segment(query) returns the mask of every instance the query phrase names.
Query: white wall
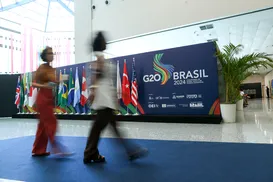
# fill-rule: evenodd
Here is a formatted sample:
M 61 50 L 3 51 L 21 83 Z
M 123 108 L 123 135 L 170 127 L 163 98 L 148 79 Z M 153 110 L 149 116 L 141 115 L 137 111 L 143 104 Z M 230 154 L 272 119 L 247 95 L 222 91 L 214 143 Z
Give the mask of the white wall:
M 261 83 L 262 95 L 263 98 L 266 94 L 265 91 L 265 87 L 269 84 L 265 84 L 265 77 L 262 75 L 254 75 L 249 77 L 242 83 Z
M 264 78 L 265 86 L 269 86 L 270 90 L 271 88 L 271 92 L 272 94 L 272 89 L 270 85 L 270 81 L 273 80 L 273 70 L 266 75 L 265 76 Z
M 242 83 L 262 83 L 260 84 L 265 85 L 265 79 L 264 81 L 265 77 L 262 75 L 254 75 L 249 77 Z
M 107 32 L 108 41 L 115 40 L 161 30 L 190 24 L 217 18 L 224 17 L 256 10 L 259 9 L 273 6 L 273 0 L 218 0 L 220 1 L 212 0 L 109 0 L 109 5 L 105 5 L 105 0 L 80 0 L 75 2 L 75 62 L 78 63 L 89 61 L 91 56 L 88 50 L 88 44 L 90 40 L 91 32 L 102 30 Z M 152 51 L 148 48 L 150 44 L 145 46 L 142 43 L 142 49 L 132 51 L 128 50 L 120 49 L 124 44 L 122 41 L 120 44 L 111 45 L 109 46 L 112 57 L 130 54 L 138 52 L 141 50 L 143 52 Z M 174 40 L 167 40 L 163 33 L 157 36 L 162 36 L 165 42 Z M 96 9 L 92 11 L 92 5 L 95 5 Z M 134 41 L 130 41 L 131 44 L 138 45 Z M 181 35 L 182 42 L 186 40 Z M 154 40 L 153 45 L 158 43 Z M 139 44 L 140 39 L 136 40 Z
M 91 6 L 91 0 L 79 0 L 75 1 L 74 13 L 75 17 L 75 63 L 78 63 L 85 62 L 89 61 L 91 57 L 88 48 L 89 48 L 88 44 L 90 39 L 91 39 Z
M 105 5 L 105 0 L 93 0 L 93 5 L 97 6 L 93 13 L 94 17 L 92 22 L 93 26 L 93 30 L 103 30 L 109 32 L 109 40 L 115 40 L 164 29 L 185 25 L 207 20 L 239 14 L 255 10 L 273 6 L 273 0 L 197 0 L 109 0 L 109 5 Z M 75 1 L 75 21 L 80 20 L 83 22 L 76 22 L 76 31 L 81 28 L 77 27 L 78 25 L 82 28 L 88 26 L 87 22 L 90 17 L 86 9 L 89 5 L 86 0 L 82 0 L 78 1 Z M 83 9 L 79 13 L 79 3 Z
M 269 84 L 271 83 L 269 83 L 273 78 L 273 71 L 269 72 L 266 76 L 265 74 L 264 81 L 266 86 L 269 86 L 270 89 L 270 85 Z

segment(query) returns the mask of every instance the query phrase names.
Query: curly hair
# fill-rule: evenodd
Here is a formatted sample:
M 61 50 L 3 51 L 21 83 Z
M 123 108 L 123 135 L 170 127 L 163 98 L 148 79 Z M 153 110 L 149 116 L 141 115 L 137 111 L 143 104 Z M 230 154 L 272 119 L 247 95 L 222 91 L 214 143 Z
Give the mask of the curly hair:
M 44 62 L 48 62 L 46 56 L 47 58 L 47 53 L 49 49 L 51 49 L 53 48 L 48 46 L 41 52 L 40 56 L 41 58 Z

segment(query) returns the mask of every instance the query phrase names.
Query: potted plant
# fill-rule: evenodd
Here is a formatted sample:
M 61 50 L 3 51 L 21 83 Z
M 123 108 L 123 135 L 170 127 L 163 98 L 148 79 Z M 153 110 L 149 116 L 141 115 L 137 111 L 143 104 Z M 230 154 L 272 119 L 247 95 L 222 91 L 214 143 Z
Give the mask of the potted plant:
M 240 92 L 240 86 L 245 79 L 250 76 L 254 74 L 253 69 L 256 69 L 262 66 L 267 68 L 268 66 L 273 67 L 273 60 L 268 57 L 266 53 L 252 53 L 241 57 L 237 55 L 242 51 L 243 47 L 241 44 L 236 46 L 230 43 L 229 45 L 224 46 L 221 52 L 216 44 L 216 55 L 221 65 L 221 73 L 224 79 L 225 85 L 225 103 L 220 104 L 222 117 L 224 122 L 236 122 L 236 103 L 241 99 Z
M 239 99 L 236 104 L 236 107 L 237 111 L 243 111 L 244 105 L 244 103 L 243 96 L 240 95 Z

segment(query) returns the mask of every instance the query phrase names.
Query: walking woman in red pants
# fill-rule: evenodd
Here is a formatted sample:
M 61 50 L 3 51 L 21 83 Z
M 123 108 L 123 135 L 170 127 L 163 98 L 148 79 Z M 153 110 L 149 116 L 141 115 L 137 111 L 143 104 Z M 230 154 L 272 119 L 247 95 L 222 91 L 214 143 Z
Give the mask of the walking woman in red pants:
M 40 114 L 39 115 L 39 122 L 36 134 L 35 143 L 34 141 L 32 152 L 32 156 L 46 156 L 50 155 L 50 152 L 47 152 L 47 145 L 49 140 L 52 146 L 53 152 L 54 154 L 67 155 L 70 153 L 64 152 L 60 144 L 56 141 L 55 136 L 57 128 L 57 121 L 53 111 L 54 107 L 54 101 L 53 92 L 52 87 L 53 89 L 52 83 L 59 83 L 56 79 L 55 73 L 55 69 L 50 66 L 50 64 L 53 60 L 53 51 L 51 47 L 46 47 L 41 54 L 41 59 L 46 63 L 41 65 L 40 65 L 36 72 L 35 77 L 36 83 L 32 83 L 33 86 L 39 88 L 36 102 L 37 110 Z

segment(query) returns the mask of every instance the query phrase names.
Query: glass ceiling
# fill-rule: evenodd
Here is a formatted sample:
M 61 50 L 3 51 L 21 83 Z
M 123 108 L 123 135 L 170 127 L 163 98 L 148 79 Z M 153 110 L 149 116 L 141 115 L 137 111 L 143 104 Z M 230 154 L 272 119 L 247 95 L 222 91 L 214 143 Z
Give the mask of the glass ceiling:
M 38 30 L 43 31 L 50 32 L 63 31 L 70 32 L 74 31 L 74 0 L 0 0 L 0 17 L 20 24 L 25 25 Z

